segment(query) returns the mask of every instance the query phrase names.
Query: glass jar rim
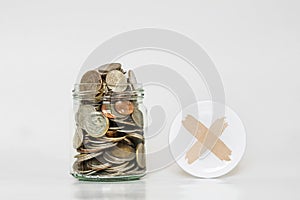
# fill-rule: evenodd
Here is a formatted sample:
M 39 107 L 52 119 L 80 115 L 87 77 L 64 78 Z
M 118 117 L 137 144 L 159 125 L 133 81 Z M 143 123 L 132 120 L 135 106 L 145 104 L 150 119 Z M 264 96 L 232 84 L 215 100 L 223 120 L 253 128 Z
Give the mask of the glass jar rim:
M 125 87 L 127 88 L 123 91 L 115 91 L 109 90 L 106 94 L 105 92 L 102 99 L 109 98 L 115 99 L 116 98 L 131 98 L 129 99 L 136 98 L 143 98 L 144 94 L 144 90 L 141 83 L 134 83 L 136 84 L 129 83 L 112 85 L 108 85 L 105 83 L 108 88 L 113 87 Z M 74 100 L 75 99 L 89 99 L 94 98 L 91 96 L 96 96 L 100 93 L 99 89 L 101 88 L 103 84 L 99 83 L 80 83 L 78 84 L 74 84 L 74 88 L 72 91 Z M 87 87 L 89 86 L 93 89 L 86 89 L 86 88 L 83 90 L 79 89 L 83 86 Z M 128 91 L 128 86 L 132 88 Z M 98 88 L 98 89 L 95 88 L 99 87 Z

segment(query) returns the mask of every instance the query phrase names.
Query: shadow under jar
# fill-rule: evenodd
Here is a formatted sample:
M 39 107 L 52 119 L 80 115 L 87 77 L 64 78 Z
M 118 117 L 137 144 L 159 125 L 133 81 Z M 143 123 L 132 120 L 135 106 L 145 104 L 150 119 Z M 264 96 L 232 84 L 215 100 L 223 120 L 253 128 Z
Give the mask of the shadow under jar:
M 103 181 L 115 181 L 134 180 L 144 176 L 146 171 L 144 139 L 146 112 L 143 102 L 144 91 L 141 84 L 120 84 L 116 87 L 122 87 L 121 92 L 115 92 L 119 90 L 110 90 L 108 85 L 103 84 L 101 90 L 87 89 L 88 88 L 93 88 L 94 84 L 88 83 L 75 84 L 73 92 L 74 114 L 76 125 L 74 129 L 73 144 L 72 165 L 71 174 L 76 178 L 80 180 Z

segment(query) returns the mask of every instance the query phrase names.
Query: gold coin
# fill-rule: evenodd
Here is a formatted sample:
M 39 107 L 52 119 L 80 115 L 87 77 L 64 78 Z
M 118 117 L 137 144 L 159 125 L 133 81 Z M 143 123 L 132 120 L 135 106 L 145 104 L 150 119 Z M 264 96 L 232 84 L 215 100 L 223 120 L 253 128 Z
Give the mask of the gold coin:
M 145 156 L 145 152 L 144 145 L 141 143 L 139 143 L 136 148 L 136 161 L 139 167 L 141 168 L 145 168 L 145 161 L 146 163 Z
M 131 115 L 129 114 L 133 113 L 134 109 L 134 106 L 132 102 L 128 101 L 117 101 L 114 106 L 116 111 L 120 114 L 123 115 Z
M 117 138 L 125 136 L 125 133 L 122 133 L 115 130 L 108 130 L 105 136 L 109 138 Z
M 116 130 L 109 130 L 106 132 L 106 136 L 109 137 L 118 137 L 118 134 Z
M 128 133 L 126 136 L 126 137 L 131 138 L 135 140 L 138 140 L 142 142 L 144 141 L 144 137 L 141 135 L 137 133 Z
M 135 157 L 134 150 L 131 146 L 125 144 L 119 143 L 116 147 L 112 149 L 111 154 L 113 156 L 119 158 L 129 158 L 127 159 L 131 158 L 133 159 Z
M 83 157 L 89 155 L 87 154 L 81 153 L 76 155 L 75 154 L 74 158 L 78 158 Z

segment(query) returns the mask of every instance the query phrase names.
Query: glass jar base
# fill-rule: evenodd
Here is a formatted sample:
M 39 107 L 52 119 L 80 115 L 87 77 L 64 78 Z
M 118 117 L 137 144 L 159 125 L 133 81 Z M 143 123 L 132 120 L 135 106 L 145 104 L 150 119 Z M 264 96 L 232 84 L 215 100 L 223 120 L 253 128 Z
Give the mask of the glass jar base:
M 132 175 L 113 176 L 100 176 L 84 175 L 76 173 L 71 173 L 71 175 L 80 181 L 84 181 L 101 182 L 115 182 L 126 181 L 130 181 L 137 180 L 145 176 L 145 172 L 144 174 Z

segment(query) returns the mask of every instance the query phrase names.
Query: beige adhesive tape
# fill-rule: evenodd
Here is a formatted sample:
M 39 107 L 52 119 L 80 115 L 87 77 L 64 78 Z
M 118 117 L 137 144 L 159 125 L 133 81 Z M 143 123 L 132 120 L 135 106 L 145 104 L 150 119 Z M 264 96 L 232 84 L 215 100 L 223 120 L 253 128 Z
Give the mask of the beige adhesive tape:
M 221 131 L 223 132 L 228 125 L 228 124 L 224 122 L 224 118 L 217 119 L 212 125 L 209 129 L 203 124 L 192 116 L 191 115 L 187 115 L 186 119 L 182 121 L 183 126 L 195 137 L 196 137 L 198 141 L 196 142 L 186 154 L 186 158 L 189 164 L 193 163 L 196 160 L 208 149 L 213 153 L 221 160 L 231 161 L 230 160 L 231 150 L 227 147 L 225 143 L 216 136 L 217 135 L 221 135 L 221 133 L 219 134 L 215 133 L 218 129 L 218 127 L 222 127 Z M 209 149 L 205 146 L 203 145 L 206 140 L 209 140 L 210 143 L 215 143 L 214 147 Z

